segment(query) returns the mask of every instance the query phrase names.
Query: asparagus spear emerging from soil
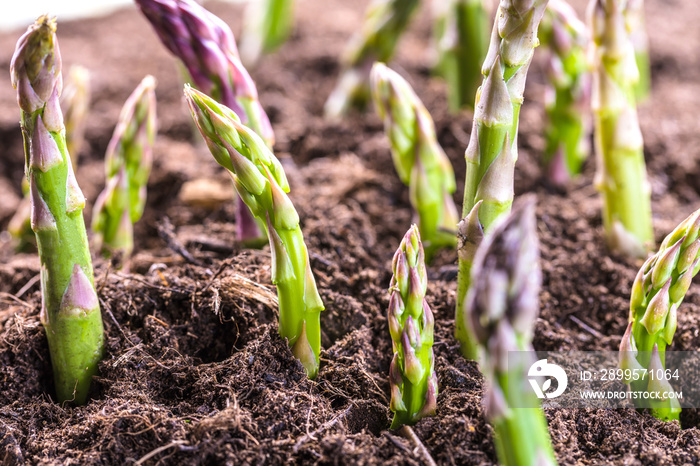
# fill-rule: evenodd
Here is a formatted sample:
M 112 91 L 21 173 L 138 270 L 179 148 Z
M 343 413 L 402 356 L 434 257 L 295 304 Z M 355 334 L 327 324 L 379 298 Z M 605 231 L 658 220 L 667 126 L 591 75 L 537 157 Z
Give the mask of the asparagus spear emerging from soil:
M 73 171 L 76 172 L 78 156 L 84 140 L 84 132 L 89 100 L 89 72 L 85 68 L 74 65 L 70 69 L 60 100 L 64 110 L 64 117 L 66 148 L 71 156 Z M 35 243 L 35 235 L 31 228 L 31 203 L 29 195 L 29 184 L 25 178 L 22 184 L 24 196 L 8 225 L 8 231 L 16 242 L 18 251 L 24 251 L 32 248 Z
M 85 204 L 85 199 L 76 181 L 65 143 L 63 117 L 58 103 L 62 88 L 61 61 L 57 40 L 55 20 L 42 15 L 18 41 L 11 63 L 12 84 L 17 90 L 17 97 L 20 108 L 26 160 L 25 170 L 28 179 L 31 204 L 31 226 L 35 233 L 41 264 L 41 281 L 42 299 L 41 320 L 47 335 L 53 368 L 57 398 L 61 402 L 70 400 L 82 405 L 86 400 L 92 377 L 96 372 L 103 350 L 103 328 L 98 298 L 93 285 L 93 272 L 82 212 Z
M 95 202 L 93 214 L 92 228 L 96 235 L 98 244 L 105 256 L 118 256 L 121 264 L 127 265 L 133 248 L 133 226 L 142 216 L 146 200 L 146 187 L 152 164 L 152 154 L 156 131 L 156 119 L 155 78 L 149 75 L 145 77 L 129 97 L 122 109 L 105 157 L 106 186 Z
M 586 55 L 588 42 L 587 31 L 584 24 L 580 21 L 572 7 L 563 0 L 550 0 L 539 31 L 539 38 L 549 51 L 547 71 L 548 85 L 545 97 L 547 124 L 545 129 L 546 145 L 543 159 L 547 165 L 550 177 L 554 183 L 561 185 L 580 174 L 582 165 L 590 152 L 589 138 L 591 129 L 590 105 L 591 75 Z
M 665 348 L 672 343 L 677 324 L 677 311 L 694 277 L 700 269 L 700 209 L 688 217 L 665 238 L 656 254 L 645 262 L 634 281 L 631 294 L 629 324 L 620 345 L 620 368 L 633 370 L 656 370 L 665 368 Z M 661 419 L 677 419 L 680 412 L 680 406 L 677 399 L 673 398 L 664 401 L 658 400 L 649 404 L 648 400 L 634 400 L 639 408 L 651 408 L 653 415 Z M 673 390 L 667 380 L 657 377 L 651 378 L 646 375 L 642 379 L 626 381 L 631 383 L 631 389 L 638 392 L 653 391 L 667 392 Z
M 299 224 L 299 217 L 287 194 L 289 187 L 283 168 L 278 160 L 258 135 L 244 125 L 233 111 L 195 89 L 185 86 L 185 95 L 193 117 L 215 160 L 229 172 L 238 193 L 256 217 L 264 221 L 267 229 L 272 257 L 272 282 L 277 285 L 280 317 L 279 331 L 282 337 L 287 338 L 293 353 L 301 362 L 310 378 L 315 378 L 319 365 L 320 341 L 320 312 L 324 309 L 311 269 L 307 250 Z
M 343 68 L 338 83 L 326 102 L 324 110 L 326 117 L 337 118 L 345 114 L 353 108 L 364 109 L 370 97 L 369 80 L 370 71 L 375 61 L 388 62 L 393 55 L 395 47 L 418 4 L 418 0 L 373 0 L 367 8 L 364 22 L 360 30 L 352 39 L 344 53 L 342 64 Z
M 486 0 L 440 0 L 437 7 L 441 10 L 437 14 L 435 29 L 435 35 L 438 54 L 437 73 L 444 77 L 448 86 L 448 102 L 451 111 L 455 112 L 464 107 L 474 107 L 474 101 L 477 90 L 482 81 L 481 68 L 488 49 L 490 20 L 489 15 L 489 9 Z
M 391 335 L 394 354 L 390 367 L 389 379 L 391 390 L 390 408 L 396 414 L 390 427 L 394 429 L 404 425 L 412 425 L 422 418 L 434 415 L 438 390 L 437 379 L 434 370 L 433 342 L 434 328 L 434 317 L 425 297 L 427 286 L 427 273 L 424 260 L 424 252 L 418 229 L 414 224 L 407 232 L 394 256 L 392 264 L 393 274 L 389 290 L 391 294 L 387 318 Z
M 530 197 L 522 203 L 484 239 L 476 254 L 472 271 L 472 282 L 465 305 L 465 312 L 483 352 L 482 370 L 488 385 L 483 400 L 485 413 L 494 428 L 494 440 L 500 463 L 507 466 L 530 466 L 556 463 L 544 414 L 540 408 L 523 408 L 537 403 L 536 395 L 526 385 L 530 363 L 525 364 L 525 358 L 508 358 L 509 352 L 534 352 L 531 344 L 534 324 L 539 310 L 539 293 L 541 281 L 534 198 Z
M 371 86 L 372 94 L 379 116 L 383 119 L 386 133 L 390 141 L 394 164 L 401 180 L 409 186 L 411 203 L 417 213 L 420 232 L 426 243 L 426 252 L 428 259 L 437 248 L 448 246 L 456 246 L 455 228 L 459 219 L 452 195 L 456 188 L 455 176 L 451 164 L 437 141 L 433 122 L 427 110 L 408 83 L 398 74 L 381 63 L 375 63 L 371 72 Z
M 143 13 L 149 20 L 165 46 L 182 61 L 193 83 L 199 90 L 211 96 L 218 102 L 230 108 L 242 118 L 244 124 L 257 133 L 271 149 L 274 142 L 274 136 L 270 122 L 259 101 L 256 86 L 240 59 L 233 34 L 228 26 L 222 20 L 205 9 L 193 0 L 136 0 Z M 263 233 L 264 225 L 256 222 L 242 200 L 238 199 L 236 215 L 237 238 L 245 244 L 252 246 L 264 244 L 265 240 Z
M 648 37 L 646 32 L 644 8 L 644 0 L 627 0 L 624 13 L 626 26 L 635 51 L 635 59 L 639 73 L 639 79 L 635 86 L 635 95 L 637 102 L 641 102 L 649 96 L 651 85 L 649 49 Z
M 643 153 L 643 141 L 637 118 L 634 89 L 639 77 L 632 44 L 625 28 L 620 0 L 591 0 L 588 11 L 592 37 L 591 50 L 593 73 L 592 107 L 594 115 L 596 149 L 598 162 L 597 187 L 603 196 L 603 221 L 609 247 L 630 256 L 644 257 L 653 242 L 650 193 Z
M 255 63 L 263 54 L 272 52 L 284 43 L 292 30 L 294 17 L 294 0 L 253 0 L 247 7 L 244 24 L 241 54 L 246 64 Z
M 90 99 L 90 72 L 85 68 L 74 64 L 69 70 L 68 76 L 60 99 L 64 115 L 64 120 L 66 132 L 66 142 L 68 151 L 71 156 L 74 172 L 77 168 L 77 161 L 82 147 L 84 143 L 84 136 Z
M 463 301 L 469 286 L 470 270 L 474 252 L 484 231 L 488 231 L 496 219 L 510 211 L 513 198 L 514 165 L 517 159 L 517 133 L 519 116 L 527 73 L 535 48 L 538 44 L 537 31 L 548 0 L 501 0 L 494 24 L 489 51 L 482 69 L 484 80 L 477 94 L 476 105 L 470 142 L 466 151 L 467 166 L 463 207 L 464 219 L 460 229 L 459 263 L 455 336 L 460 343 L 463 356 L 472 359 L 476 359 L 476 348 L 474 340 L 462 315 Z

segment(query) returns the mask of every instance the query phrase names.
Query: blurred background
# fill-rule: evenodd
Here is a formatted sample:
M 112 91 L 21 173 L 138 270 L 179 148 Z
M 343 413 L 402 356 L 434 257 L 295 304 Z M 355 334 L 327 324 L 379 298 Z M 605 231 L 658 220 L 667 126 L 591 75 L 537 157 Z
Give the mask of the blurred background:
M 91 16 L 105 15 L 119 8 L 134 4 L 132 0 L 48 0 L 31 0 L 27 2 L 4 2 L 3 13 L 0 17 L 0 31 L 6 31 L 21 26 L 25 26 L 33 21 L 42 14 L 48 14 L 52 16 L 60 16 L 60 20 L 65 20 Z M 238 2 L 242 0 L 221 0 L 219 1 Z

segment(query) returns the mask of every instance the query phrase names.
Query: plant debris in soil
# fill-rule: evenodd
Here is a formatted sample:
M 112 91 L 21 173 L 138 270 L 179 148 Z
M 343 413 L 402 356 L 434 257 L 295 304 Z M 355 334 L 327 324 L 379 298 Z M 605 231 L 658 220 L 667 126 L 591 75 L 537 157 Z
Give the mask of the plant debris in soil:
M 175 63 L 134 7 L 103 18 L 58 23 L 64 67 L 80 63 L 92 71 L 93 102 L 77 178 L 91 205 L 103 186 L 103 155 L 123 101 L 146 73 L 158 77 L 159 132 L 146 212 L 136 229 L 135 254 L 130 273 L 115 272 L 105 260 L 95 258 L 96 283 L 103 310 L 107 347 L 89 404 L 76 408 L 54 403 L 48 347 L 39 319 L 38 257 L 14 253 L 6 241 L 0 249 L 0 460 L 4 464 L 422 464 L 425 459 L 415 445 L 390 429 L 388 369 L 392 354 L 386 318 L 391 257 L 412 219 L 407 190 L 395 175 L 380 120 L 371 112 L 339 122 L 324 121 L 321 108 L 339 73 L 338 58 L 350 34 L 358 28 L 366 1 L 306 0 L 298 10 L 295 33 L 279 52 L 264 59 L 252 73 L 276 131 L 275 151 L 286 168 L 326 311 L 322 313 L 323 347 L 319 377 L 312 382 L 277 332 L 275 288 L 270 283 L 269 250 L 242 250 L 234 241 L 232 192 L 224 174 L 194 135 L 183 103 Z M 592 185 L 595 162 L 588 160 L 584 175 L 563 192 L 550 187 L 541 170 L 543 69 L 537 59 L 531 69 L 520 126 L 520 157 L 516 169 L 516 194 L 535 193 L 544 279 L 534 344 L 540 350 L 615 350 L 626 325 L 630 287 L 640 263 L 607 253 L 603 241 L 598 197 Z M 653 73 L 653 97 L 639 108 L 653 195 L 654 223 L 657 242 L 700 204 L 699 134 L 697 118 L 700 36 L 677 31 L 692 31 L 700 21 L 700 10 L 693 0 L 647 1 Z M 462 359 L 453 336 L 456 262 L 454 251 L 441 251 L 430 266 L 428 300 L 435 314 L 435 365 L 440 388 L 437 416 L 419 421 L 414 430 L 437 464 L 492 464 L 496 461 L 491 428 L 484 420 L 481 405 L 483 381 L 476 364 Z M 700 434 L 694 412 L 684 414 L 683 427 L 631 410 L 567 409 L 546 412 L 557 458 L 561 464 L 699 464 Z M 458 202 L 465 165 L 463 155 L 471 125 L 470 114 L 448 115 L 444 83 L 429 76 L 430 15 L 419 14 L 401 44 L 393 66 L 407 76 L 435 118 L 439 138 L 458 173 Z M 15 96 L 6 72 L 0 84 L 0 230 L 4 229 L 18 203 L 24 159 Z M 700 289 L 693 284 L 680 311 L 674 349 L 692 351 L 699 347 Z M 209 3 L 210 8 L 239 32 L 241 5 Z M 20 30 L 0 35 L 0 62 L 7 69 Z M 190 188 L 193 181 L 209 191 L 204 201 Z M 585 1 L 573 2 L 582 15 Z

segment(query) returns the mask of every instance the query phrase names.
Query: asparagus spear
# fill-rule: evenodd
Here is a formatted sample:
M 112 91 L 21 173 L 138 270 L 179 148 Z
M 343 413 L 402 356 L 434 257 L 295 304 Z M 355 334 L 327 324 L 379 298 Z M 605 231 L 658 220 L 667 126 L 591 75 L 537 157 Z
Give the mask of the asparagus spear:
M 593 82 L 592 107 L 594 115 L 596 151 L 598 160 L 597 187 L 603 198 L 603 222 L 609 247 L 630 256 L 644 257 L 653 242 L 650 193 L 643 153 L 643 141 L 637 118 L 634 91 L 639 75 L 634 56 L 634 50 L 626 30 L 620 0 L 591 0 L 588 11 L 592 37 L 591 52 L 593 67 Z
M 77 161 L 84 142 L 84 136 L 87 119 L 87 115 L 90 102 L 90 71 L 82 66 L 74 65 L 69 68 L 68 78 L 65 83 L 61 97 L 61 104 L 63 109 L 66 132 L 66 140 L 68 152 L 71 156 L 74 172 L 77 168 Z
M 476 254 L 472 271 L 472 282 L 465 305 L 465 310 L 479 344 L 483 351 L 482 371 L 487 382 L 484 404 L 485 414 L 494 428 L 494 440 L 500 464 L 507 466 L 522 466 L 556 464 L 544 413 L 540 408 L 524 408 L 537 403 L 536 395 L 527 387 L 523 388 L 530 365 L 524 358 L 508 358 L 508 352 L 534 352 L 531 344 L 534 324 L 539 310 L 539 293 L 541 281 L 534 198 L 530 197 L 519 206 L 484 239 Z
M 281 46 L 287 39 L 293 27 L 294 13 L 294 0 L 257 0 L 250 3 L 247 8 L 243 26 L 243 38 L 241 50 L 241 54 L 246 64 L 255 63 L 262 54 L 269 53 Z
M 106 257 L 117 256 L 121 259 L 121 264 L 127 265 L 133 248 L 133 226 L 142 216 L 146 199 L 146 187 L 152 164 L 153 145 L 156 133 L 156 121 L 155 78 L 149 75 L 145 77 L 128 98 L 120 113 L 119 120 L 107 149 L 105 160 L 106 186 L 95 202 L 93 214 L 92 228 L 96 235 L 97 243 Z
M 627 29 L 634 48 L 636 65 L 639 71 L 639 79 L 634 88 L 637 102 L 643 101 L 649 96 L 651 84 L 651 78 L 648 36 L 647 38 L 644 9 L 644 0 L 626 0 L 624 15 Z
M 438 388 L 436 375 L 434 371 L 433 341 L 434 319 L 433 314 L 425 298 L 427 287 L 427 273 L 424 260 L 424 252 L 417 226 L 413 224 L 404 237 L 393 258 L 392 267 L 393 274 L 390 286 L 390 300 L 388 312 L 388 320 L 394 354 L 390 367 L 389 378 L 391 390 L 391 399 L 390 408 L 395 414 L 391 426 L 392 430 L 404 425 L 412 425 L 422 418 L 434 415 L 436 407 Z
M 364 22 L 361 28 L 351 40 L 346 49 L 342 58 L 342 68 L 341 75 L 335 88 L 330 95 L 324 107 L 325 115 L 330 118 L 337 118 L 345 114 L 353 108 L 364 109 L 370 97 L 369 82 L 369 75 L 374 61 L 387 62 L 391 59 L 400 36 L 406 27 L 419 2 L 418 0 L 372 0 L 366 10 Z
M 550 0 L 539 31 L 539 39 L 548 48 L 547 85 L 545 100 L 547 123 L 545 130 L 546 143 L 544 157 L 552 182 L 561 185 L 566 184 L 570 179 L 580 174 L 582 165 L 590 152 L 589 136 L 591 131 L 590 100 L 591 75 L 586 55 L 586 49 L 589 40 L 585 26 L 578 18 L 572 7 L 563 0 Z
M 256 86 L 240 59 L 233 34 L 228 26 L 222 20 L 205 9 L 193 0 L 136 0 L 136 2 L 153 27 L 168 50 L 182 61 L 194 85 L 203 92 L 211 96 L 217 101 L 230 108 L 243 119 L 243 122 L 260 136 L 271 149 L 274 142 L 274 136 L 270 122 L 259 101 Z M 246 245 L 256 246 L 266 241 L 263 235 L 264 225 L 256 222 L 242 200 L 238 198 L 236 216 L 237 238 Z
M 496 16 L 488 53 L 482 69 L 484 76 L 483 83 L 477 94 L 471 137 L 466 153 L 467 166 L 463 208 L 463 216 L 469 218 L 462 226 L 460 241 L 467 248 L 459 251 L 459 263 L 455 336 L 460 343 L 463 355 L 473 360 L 476 356 L 476 345 L 462 314 L 463 301 L 469 286 L 470 269 L 474 251 L 484 230 L 488 231 L 496 219 L 510 211 L 513 198 L 513 186 L 514 168 L 517 157 L 517 134 L 519 115 L 527 73 L 537 42 L 537 30 L 548 0 L 501 0 Z
M 448 86 L 448 102 L 450 110 L 455 112 L 464 107 L 474 107 L 476 93 L 482 79 L 481 72 L 481 67 L 487 53 L 489 41 L 489 7 L 486 0 L 442 0 L 436 3 L 440 10 L 437 15 L 434 32 L 438 53 L 437 73 L 445 78 Z
M 380 117 L 384 120 L 385 132 L 389 138 L 395 167 L 402 181 L 409 186 L 411 203 L 417 213 L 420 232 L 425 240 L 428 259 L 437 248 L 448 246 L 456 246 L 456 238 L 453 232 L 458 221 L 458 214 L 451 194 L 457 189 L 454 174 L 451 164 L 437 141 L 434 125 L 429 113 L 411 87 L 401 76 L 381 63 L 375 63 L 372 69 L 370 79 L 373 99 Z
M 650 370 L 656 368 L 665 368 L 665 348 L 672 343 L 677 324 L 677 311 L 694 277 L 700 269 L 700 209 L 692 214 L 673 230 L 663 241 L 658 252 L 647 260 L 638 273 L 631 291 L 629 323 L 620 346 L 620 369 L 636 370 Z M 658 400 L 649 405 L 647 400 L 634 400 L 639 408 L 650 407 L 653 415 L 661 419 L 677 419 L 680 412 L 680 406 L 677 399 L 672 398 L 664 401 Z M 637 392 L 652 391 L 661 391 L 666 392 L 672 390 L 667 380 L 651 379 L 645 375 L 637 380 L 628 379 L 632 390 Z
M 216 102 L 204 94 L 186 85 L 185 94 L 192 116 L 216 161 L 228 171 L 238 193 L 256 217 L 265 222 L 272 256 L 272 281 L 277 287 L 279 302 L 280 321 L 279 330 L 281 336 L 287 338 L 293 353 L 301 362 L 310 378 L 314 378 L 318 373 L 320 346 L 320 312 L 324 309 L 311 269 L 307 250 L 299 224 L 299 217 L 287 194 L 289 187 L 284 171 L 280 163 L 258 135 L 242 124 L 238 116 L 230 109 Z
M 92 377 L 96 372 L 103 352 L 103 328 L 98 298 L 93 285 L 93 272 L 82 211 L 85 204 L 85 199 L 76 181 L 65 143 L 63 117 L 58 103 L 62 88 L 61 61 L 56 35 L 56 21 L 42 15 L 18 41 L 11 63 L 11 76 L 21 111 L 21 126 L 24 138 L 26 175 L 29 181 L 31 205 L 31 226 L 35 233 L 41 264 L 42 309 L 40 317 L 47 334 L 53 369 L 56 392 L 59 401 L 72 401 L 82 405 L 86 400 Z
M 71 156 L 73 171 L 77 170 L 77 159 L 84 140 L 84 133 L 87 110 L 89 102 L 89 72 L 85 68 L 74 65 L 70 69 L 68 78 L 63 88 L 60 100 L 64 108 L 64 123 L 66 130 L 65 138 L 68 152 Z M 29 196 L 29 184 L 25 178 L 21 186 L 24 196 L 8 225 L 8 231 L 16 242 L 18 251 L 24 251 L 32 248 L 35 243 L 35 235 L 31 228 L 31 202 Z

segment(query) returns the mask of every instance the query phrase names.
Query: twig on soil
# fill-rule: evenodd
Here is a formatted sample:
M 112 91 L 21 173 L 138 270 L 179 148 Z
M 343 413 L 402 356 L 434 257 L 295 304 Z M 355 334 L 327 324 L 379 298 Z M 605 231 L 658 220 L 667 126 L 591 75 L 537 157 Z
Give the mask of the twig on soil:
M 0 296 L 9 298 L 10 300 L 30 309 L 32 309 L 35 307 L 30 304 L 9 293 L 4 292 L 0 292 Z
M 187 445 L 186 441 L 179 440 L 175 440 L 175 441 L 157 448 L 150 452 L 134 463 L 135 466 L 138 466 L 143 464 L 150 459 L 162 452 L 176 446 Z
M 569 315 L 569 319 L 571 320 L 584 330 L 590 333 L 597 338 L 601 339 L 605 337 L 604 336 L 598 331 L 594 329 L 584 322 L 579 319 L 573 315 Z
M 39 274 L 38 274 L 32 278 L 17 292 L 15 296 L 19 298 L 26 292 L 36 283 L 40 280 L 41 275 Z
M 427 449 L 420 439 L 415 433 L 413 429 L 409 426 L 405 425 L 400 429 L 400 433 L 414 444 L 415 448 L 413 453 L 415 454 L 416 450 L 424 457 L 425 463 L 429 466 L 437 466 L 437 465 Z
M 187 261 L 192 264 L 201 266 L 203 264 L 191 255 L 175 235 L 174 228 L 168 217 L 163 217 L 162 221 L 158 225 L 158 231 L 159 235 L 166 243 L 169 249 L 183 257 Z
M 354 404 L 350 404 L 346 410 L 334 418 L 329 421 L 325 423 L 317 429 L 312 432 L 307 434 L 299 439 L 295 445 L 293 449 L 294 453 L 297 453 L 298 451 L 305 442 L 312 439 L 315 439 L 315 435 L 320 433 L 334 426 L 349 413 Z

